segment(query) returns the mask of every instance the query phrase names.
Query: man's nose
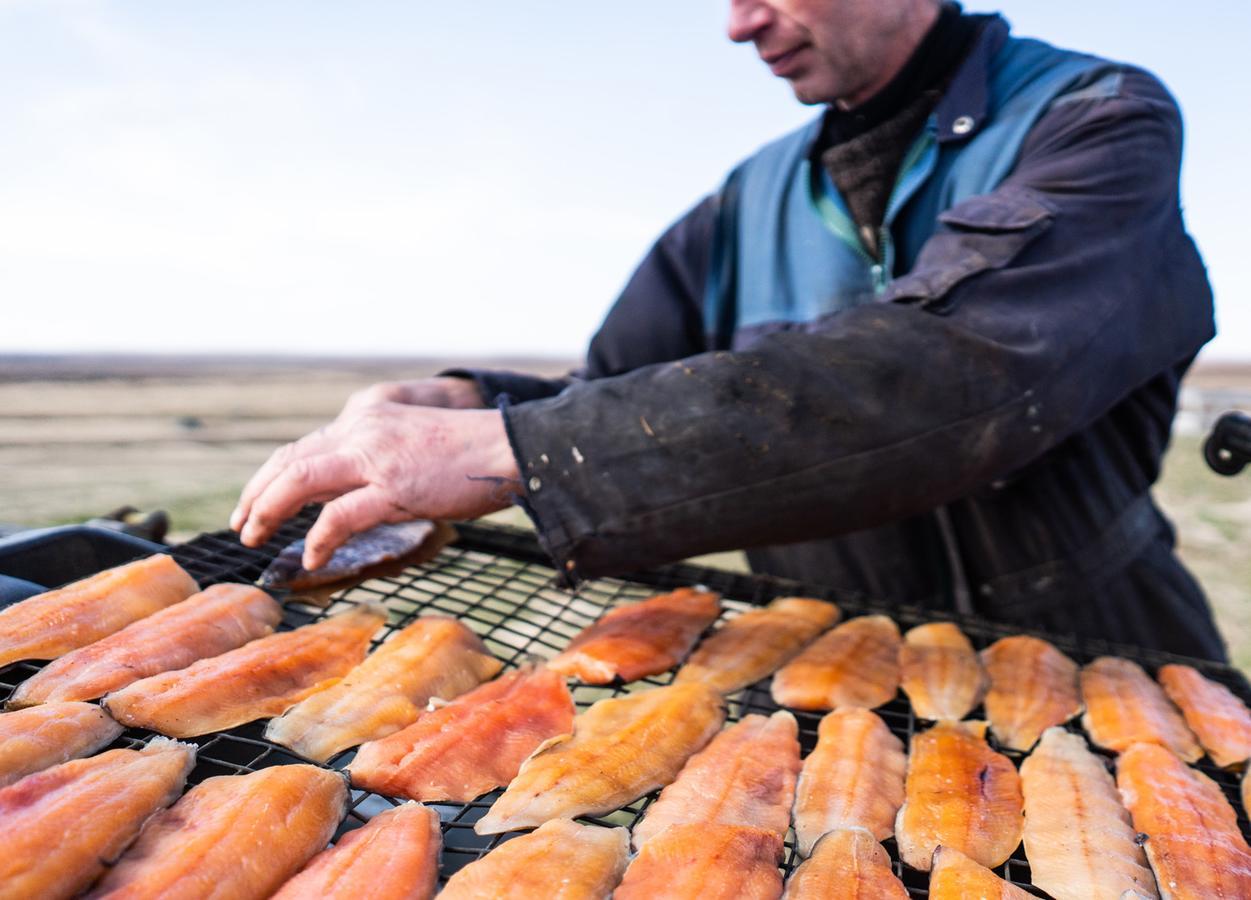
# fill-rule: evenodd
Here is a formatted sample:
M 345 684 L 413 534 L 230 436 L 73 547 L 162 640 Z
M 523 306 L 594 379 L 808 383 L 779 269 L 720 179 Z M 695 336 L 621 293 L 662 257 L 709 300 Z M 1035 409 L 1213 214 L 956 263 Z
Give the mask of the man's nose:
M 753 40 L 757 34 L 773 21 L 773 11 L 769 4 L 760 0 L 731 0 L 729 17 L 727 24 L 727 35 L 731 41 L 741 43 Z

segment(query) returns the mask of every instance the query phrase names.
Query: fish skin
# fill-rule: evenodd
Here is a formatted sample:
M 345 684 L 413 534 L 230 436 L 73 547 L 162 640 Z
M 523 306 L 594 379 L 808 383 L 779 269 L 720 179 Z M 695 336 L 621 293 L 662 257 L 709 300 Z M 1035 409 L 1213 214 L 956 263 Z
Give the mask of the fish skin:
M 372 900 L 429 900 L 436 892 L 442 839 L 439 814 L 431 808 L 410 802 L 374 816 L 363 826 L 347 833 L 332 847 L 321 852 L 273 895 L 273 900 L 357 900 L 366 896 Z
M 703 631 L 717 619 L 721 610 L 719 596 L 713 592 L 681 588 L 674 591 L 610 610 L 576 636 L 563 651 L 547 663 L 549 668 L 588 684 L 607 684 L 619 679 L 625 683 L 669 670 L 687 655 Z
M 981 658 L 991 682 L 983 702 L 992 733 L 1002 746 L 1024 752 L 1030 751 L 1047 728 L 1066 723 L 1083 711 L 1077 664 L 1048 642 L 1031 636 L 1019 635 L 1000 639 L 982 651 Z
M 1188 726 L 1216 765 L 1226 768 L 1251 759 L 1251 714 L 1246 705 L 1225 686 L 1206 678 L 1195 669 L 1185 665 L 1172 664 L 1161 667 L 1156 677 L 1169 698 L 1181 711 Z
M 122 726 L 114 721 L 97 705 L 79 702 L 58 702 L 0 715 L 0 789 L 30 774 L 76 758 L 89 755 L 109 744 L 123 732 Z
M 390 736 L 363 744 L 348 767 L 354 785 L 382 794 L 418 800 L 466 802 L 512 781 L 525 759 L 545 740 L 572 732 L 575 707 L 563 676 L 541 667 L 526 667 L 479 686 L 445 706 L 424 713 L 416 722 Z
M 1189 767 L 1168 749 L 1152 743 L 1136 743 L 1125 749 L 1116 760 L 1117 785 L 1136 831 L 1147 835 L 1144 847 L 1163 900 L 1216 900 L 1251 897 L 1251 850 L 1239 829 L 1235 812 L 1218 785 L 1204 774 Z
M 621 883 L 613 894 L 613 900 L 651 900 L 661 897 L 671 900 L 777 900 L 782 894 L 782 878 L 778 867 L 783 851 L 783 841 L 773 830 L 722 824 L 679 824 L 670 827 L 648 841 L 627 868 Z
M 772 697 L 779 705 L 805 710 L 839 709 L 845 707 L 876 708 L 895 698 L 898 689 L 900 673 L 898 659 L 901 642 L 898 627 L 887 616 L 873 615 L 850 619 L 822 635 L 776 673 L 772 685 Z
M 280 631 L 213 658 L 198 661 L 181 670 L 151 676 L 105 696 L 102 703 L 114 718 L 126 726 L 146 728 L 176 737 L 189 737 L 223 730 L 261 718 L 278 715 L 302 699 L 339 681 L 367 653 L 370 637 L 386 621 L 385 611 L 379 606 L 366 605 L 291 631 Z
M 156 554 L 97 574 L 61 588 L 31 597 L 0 610 L 0 667 L 25 659 L 53 659 L 103 638 L 152 613 L 183 600 L 200 590 L 195 580 L 167 554 Z
M 1058 900 L 1116 900 L 1129 890 L 1145 898 L 1156 898 L 1155 881 L 1127 811 L 1123 808 L 1114 780 L 1101 759 L 1089 750 L 1084 739 L 1057 726 L 1048 729 L 1031 755 L 1024 760 L 1020 768 L 1025 807 L 1024 845 L 1031 869 L 1031 882 Z
M 1203 751 L 1178 710 L 1174 707 L 1160 687 L 1133 661 L 1113 657 L 1100 657 L 1081 669 L 1081 688 L 1086 710 L 1081 723 L 1095 745 L 1117 753 L 1136 742 L 1157 743 L 1170 749 L 1189 764 L 1203 757 Z
M 454 619 L 441 616 L 420 617 L 390 638 L 335 685 L 306 698 L 269 723 L 264 733 L 267 740 L 289 747 L 309 759 L 322 763 L 344 749 L 392 734 L 417 720 L 430 698 L 453 699 L 497 674 L 502 667 L 476 634 Z
M 551 819 L 530 833 L 504 842 L 482 858 L 469 864 L 451 876 L 439 896 L 443 900 L 531 900 L 541 897 L 545 900 L 607 900 L 624 873 L 629 855 L 627 829 L 620 827 L 610 828 L 580 824 L 568 819 Z
M 980 900 L 1035 900 L 1034 895 L 1000 878 L 989 869 L 952 847 L 938 846 L 933 856 L 928 896 L 931 900 L 969 900 L 974 897 Z
M 862 828 L 835 829 L 819 839 L 810 857 L 793 872 L 786 885 L 784 900 L 907 900 L 909 894 L 901 881 L 895 876 L 890 856 L 870 832 Z
M 282 619 L 281 606 L 264 592 L 247 584 L 219 584 L 147 616 L 100 640 L 58 658 L 20 685 L 6 704 L 12 709 L 50 701 L 91 700 L 122 688 L 142 678 L 186 667 L 196 660 L 216 656 L 271 633 Z
M 962 719 L 980 703 L 989 685 L 989 680 L 977 654 L 969 640 L 956 625 L 948 622 L 935 622 L 914 627 L 905 634 L 900 651 L 901 688 L 908 697 L 916 717 L 929 720 Z
M 797 722 L 791 712 L 779 711 L 768 717 L 751 714 L 717 734 L 705 748 L 691 757 L 675 779 L 647 809 L 642 820 L 634 826 L 632 838 L 636 850 L 667 828 L 679 824 L 719 824 L 748 826 L 773 831 L 784 840 L 790 823 L 790 814 L 800 762 Z
M 651 689 L 622 697 L 600 700 L 575 719 L 573 735 L 556 737 L 542 744 L 523 764 L 516 778 L 475 826 L 477 834 L 490 834 L 536 826 L 552 818 L 602 814 L 616 810 L 650 791 L 672 782 L 689 757 L 704 746 L 721 727 L 725 714 L 721 695 L 698 682 Z
M 176 800 L 195 761 L 196 747 L 157 737 L 139 750 L 117 749 L 84 759 L 76 759 L 30 775 L 0 791 L 0 900 L 56 900 L 73 897 L 89 886 L 138 834 L 146 819 Z
M 382 524 L 353 536 L 334 551 L 329 561 L 321 567 L 311 572 L 303 568 L 302 557 L 305 546 L 305 539 L 297 540 L 283 549 L 260 576 L 259 583 L 264 588 L 297 591 L 348 579 L 377 564 L 394 561 L 414 552 L 437 531 L 436 524 L 426 519 L 394 524 Z
M 821 836 L 835 829 L 863 828 L 877 840 L 885 840 L 893 834 L 896 816 L 905 798 L 906 758 L 902 741 L 892 733 L 879 716 L 868 710 L 851 707 L 826 714 L 819 723 L 817 745 L 805 760 L 798 781 L 794 809 L 794 822 L 797 850 L 803 856 L 809 855 Z
M 905 801 L 897 814 L 895 834 L 901 860 L 917 870 L 928 871 L 935 848 L 941 844 L 958 850 L 982 865 L 992 867 L 1002 864 L 1020 844 L 1023 831 L 1023 800 L 1018 772 L 1008 758 L 993 751 L 985 741 L 986 724 L 982 722 L 943 722 L 912 736 L 905 785 Z
M 765 608 L 749 610 L 728 621 L 698 645 L 676 676 L 675 682 L 702 681 L 724 694 L 732 693 L 768 677 L 839 620 L 841 613 L 836 604 L 808 598 L 782 597 L 774 600 Z

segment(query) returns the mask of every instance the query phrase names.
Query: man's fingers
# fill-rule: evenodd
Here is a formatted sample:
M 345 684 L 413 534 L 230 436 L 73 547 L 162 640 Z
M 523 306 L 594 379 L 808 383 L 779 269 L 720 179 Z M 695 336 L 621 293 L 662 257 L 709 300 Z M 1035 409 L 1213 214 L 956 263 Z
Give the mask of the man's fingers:
M 305 569 L 312 570 L 319 568 L 329 560 L 335 550 L 354 534 L 362 532 L 384 522 L 390 521 L 395 509 L 380 489 L 373 486 L 367 486 L 353 491 L 327 504 L 306 536 L 302 563 Z
M 277 448 L 246 484 L 242 492 L 238 503 L 230 518 L 229 524 L 232 530 L 240 532 L 249 519 L 252 507 L 256 499 L 281 471 L 297 459 L 322 452 L 326 444 L 324 429 L 320 429 L 294 442 Z
M 300 510 L 307 503 L 337 497 L 364 484 L 358 465 L 353 457 L 338 452 L 297 458 L 279 471 L 252 503 L 240 535 L 241 542 L 248 546 L 258 546 L 270 537 L 280 524 Z

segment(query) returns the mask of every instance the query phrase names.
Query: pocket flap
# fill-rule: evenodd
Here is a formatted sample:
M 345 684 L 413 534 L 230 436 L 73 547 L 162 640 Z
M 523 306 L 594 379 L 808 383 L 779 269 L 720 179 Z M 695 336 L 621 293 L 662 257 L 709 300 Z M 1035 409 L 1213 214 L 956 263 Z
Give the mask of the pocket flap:
M 939 214 L 938 219 L 943 224 L 958 229 L 988 232 L 1002 232 L 1026 230 L 1041 222 L 1053 218 L 1056 211 L 1054 207 L 1037 193 L 1024 189 L 1003 189 L 994 193 L 974 196 Z

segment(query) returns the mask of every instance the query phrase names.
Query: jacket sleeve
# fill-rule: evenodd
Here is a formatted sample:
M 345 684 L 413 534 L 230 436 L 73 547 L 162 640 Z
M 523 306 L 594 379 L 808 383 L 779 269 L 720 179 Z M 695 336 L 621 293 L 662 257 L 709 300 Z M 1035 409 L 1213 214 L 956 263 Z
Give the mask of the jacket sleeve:
M 910 272 L 895 281 L 886 299 L 831 316 L 809 330 L 774 333 L 743 351 L 707 353 L 569 387 L 561 396 L 507 410 L 508 429 L 526 486 L 525 502 L 548 552 L 573 577 L 616 573 L 715 550 L 836 536 L 924 512 L 1011 474 L 1098 418 L 1154 374 L 1192 356 L 1213 333 L 1211 299 L 1203 266 L 1180 220 L 1178 184 L 1182 136 L 1178 108 L 1154 77 L 1127 69 L 1116 95 L 1058 102 L 1035 124 L 1011 175 L 994 191 L 946 210 Z

